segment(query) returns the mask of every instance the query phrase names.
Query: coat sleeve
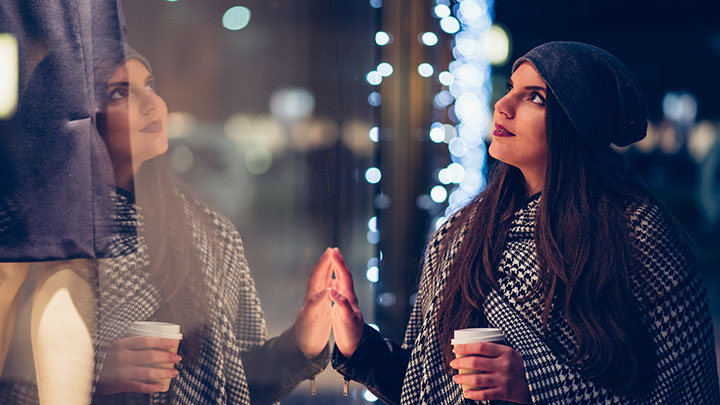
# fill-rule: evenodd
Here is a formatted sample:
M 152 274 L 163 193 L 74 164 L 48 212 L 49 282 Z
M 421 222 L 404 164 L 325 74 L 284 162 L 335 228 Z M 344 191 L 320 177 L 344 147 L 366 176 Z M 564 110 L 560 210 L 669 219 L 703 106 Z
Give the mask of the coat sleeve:
M 529 324 L 505 298 L 493 290 L 486 302 L 486 314 L 496 326 L 507 332 L 508 343 L 523 355 L 532 402 L 536 404 L 567 403 L 631 403 L 644 404 L 667 403 L 720 403 L 712 326 L 706 294 L 692 264 L 692 257 L 683 244 L 671 231 L 657 207 L 643 206 L 631 218 L 634 235 L 634 246 L 640 265 L 633 277 L 635 293 L 642 315 L 642 320 L 649 330 L 658 358 L 656 366 L 656 379 L 645 393 L 632 398 L 615 393 L 583 377 L 577 370 L 566 365 L 533 330 Z

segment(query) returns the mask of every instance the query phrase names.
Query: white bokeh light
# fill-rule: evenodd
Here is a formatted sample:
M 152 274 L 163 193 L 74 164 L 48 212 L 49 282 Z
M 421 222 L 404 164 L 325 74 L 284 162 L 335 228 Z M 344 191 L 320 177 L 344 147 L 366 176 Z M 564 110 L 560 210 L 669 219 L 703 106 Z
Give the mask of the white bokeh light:
M 436 34 L 432 32 L 423 32 L 425 33 L 421 34 L 420 39 L 421 43 L 422 43 L 427 46 L 433 46 L 437 44 L 438 42 L 438 38 Z
M 378 46 L 383 46 L 388 44 L 391 40 L 391 36 L 387 33 L 383 31 L 378 31 L 375 35 L 375 41 Z
M 376 69 L 383 77 L 387 77 L 391 75 L 394 71 L 392 65 L 386 62 L 385 62 L 378 64 L 377 69 Z
M 372 184 L 376 184 L 380 181 L 382 176 L 381 172 L 378 168 L 374 167 L 370 167 L 370 168 L 366 170 L 365 177 L 368 182 Z
M 366 79 L 367 82 L 372 85 L 379 85 L 382 81 L 383 76 L 377 71 L 372 71 L 367 74 Z
M 448 16 L 449 17 L 442 18 L 440 22 L 441 29 L 445 32 L 449 34 L 454 34 L 460 30 L 460 24 L 458 20 L 454 17 Z
M 439 185 L 432 187 L 430 194 L 431 199 L 436 203 L 441 204 L 439 203 L 443 203 L 446 200 L 447 196 L 447 191 L 445 187 L 440 185 Z
M 429 77 L 433 75 L 434 70 L 431 64 L 427 63 L 422 63 L 418 66 L 417 70 L 419 74 L 423 77 Z

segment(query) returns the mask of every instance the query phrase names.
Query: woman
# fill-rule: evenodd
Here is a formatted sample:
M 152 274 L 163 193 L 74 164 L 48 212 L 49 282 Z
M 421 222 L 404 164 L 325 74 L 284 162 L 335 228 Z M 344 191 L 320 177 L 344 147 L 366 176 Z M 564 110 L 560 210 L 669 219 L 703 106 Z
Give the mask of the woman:
M 376 331 L 363 325 L 348 271 L 341 266 L 336 290 L 330 292 L 334 302 L 333 331 L 337 345 L 332 365 L 347 378 L 363 382 L 385 402 L 395 404 L 457 404 L 468 399 L 542 404 L 559 403 L 720 403 L 712 326 L 705 292 L 696 273 L 694 257 L 684 233 L 617 154 L 610 149 L 610 143 L 624 147 L 646 136 L 646 109 L 636 80 L 623 64 L 610 54 L 591 45 L 554 41 L 535 48 L 515 62 L 507 93 L 494 106 L 495 129 L 489 152 L 497 161 L 486 189 L 436 231 L 427 248 L 423 274 L 403 346 L 384 341 Z M 480 343 L 450 346 L 453 330 L 470 327 L 493 327 L 501 329 L 508 344 Z M 476 370 L 472 375 L 453 375 L 456 369 Z M 461 389 L 461 385 L 483 388 Z
M 154 78 L 147 60 L 127 46 L 109 43 L 96 63 L 97 96 L 104 103 L 98 116 L 98 129 L 108 148 L 117 183 L 116 234 L 113 257 L 102 261 L 99 267 L 99 311 L 95 341 L 97 385 L 95 402 L 147 402 L 150 393 L 153 403 L 272 403 L 288 393 L 300 381 L 312 377 L 323 369 L 329 356 L 327 345 L 330 332 L 330 303 L 326 287 L 337 252 L 328 248 L 311 274 L 305 301 L 294 326 L 278 337 L 268 340 L 265 323 L 239 235 L 229 220 L 205 204 L 193 198 L 170 178 L 163 167 L 162 156 L 167 150 L 167 105 L 154 89 Z M 171 351 L 173 340 L 147 337 L 123 337 L 132 321 L 155 320 L 180 324 L 184 336 L 177 354 Z M 162 392 L 161 379 L 173 378 L 169 392 Z M 165 369 L 152 367 L 152 363 L 175 363 L 177 368 Z

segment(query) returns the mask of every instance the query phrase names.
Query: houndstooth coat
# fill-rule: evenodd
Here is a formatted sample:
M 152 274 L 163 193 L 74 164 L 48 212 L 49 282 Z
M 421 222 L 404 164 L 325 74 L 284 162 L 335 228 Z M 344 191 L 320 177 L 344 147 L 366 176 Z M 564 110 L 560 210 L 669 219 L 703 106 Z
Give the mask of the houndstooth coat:
M 499 267 L 502 277 L 499 281 L 500 288 L 491 292 L 484 303 L 485 315 L 490 325 L 502 330 L 509 345 L 522 353 L 533 404 L 720 404 L 712 324 L 706 295 L 687 252 L 671 233 L 666 219 L 657 206 L 641 204 L 633 208 L 629 218 L 633 233 L 634 249 L 642 266 L 636 269 L 632 277 L 633 291 L 643 315 L 642 322 L 648 327 L 659 357 L 656 367 L 657 377 L 648 393 L 640 397 L 630 397 L 617 394 L 584 378 L 564 361 L 574 340 L 570 328 L 561 317 L 552 318 L 551 336 L 544 336 L 542 325 L 541 305 L 537 299 L 519 303 L 516 298 L 525 296 L 537 278 L 536 252 L 534 239 L 535 217 L 539 195 L 515 213 Z M 442 352 L 438 339 L 437 320 L 439 306 L 448 269 L 462 238 L 453 241 L 447 257 L 438 257 L 452 219 L 436 232 L 428 246 L 416 304 L 410 318 L 403 345 L 398 347 L 390 342 L 377 343 L 380 336 L 367 328 L 361 344 L 386 353 L 372 356 L 376 361 L 407 362 L 400 394 L 376 392 L 389 403 L 440 405 L 475 403 L 463 398 L 461 389 L 444 370 Z M 352 358 L 357 354 L 370 358 L 367 351 L 359 347 L 350 359 L 345 359 L 336 351 L 333 355 L 333 364 L 344 376 L 363 382 L 363 374 L 374 368 L 388 368 L 388 365 L 362 363 Z

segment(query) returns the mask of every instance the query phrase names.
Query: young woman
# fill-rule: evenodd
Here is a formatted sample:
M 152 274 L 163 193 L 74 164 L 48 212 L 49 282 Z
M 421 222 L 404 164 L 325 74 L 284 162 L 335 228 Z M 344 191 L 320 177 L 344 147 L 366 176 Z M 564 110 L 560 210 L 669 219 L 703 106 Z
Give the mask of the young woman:
M 495 127 L 489 153 L 500 162 L 490 171 L 488 187 L 436 232 L 428 245 L 418 295 L 402 346 L 383 340 L 379 333 L 363 324 L 348 271 L 340 266 L 334 291 L 333 331 L 336 342 L 332 365 L 342 374 L 366 385 L 387 404 L 458 404 L 468 399 L 542 404 L 561 403 L 720 403 L 712 324 L 705 292 L 696 273 L 694 256 L 684 233 L 617 154 L 610 149 L 610 143 L 624 147 L 646 136 L 646 108 L 636 80 L 619 60 L 595 46 L 568 42 L 554 42 L 540 45 L 515 62 L 507 93 L 494 106 Z M 450 346 L 453 330 L 470 327 L 493 327 L 501 329 L 508 345 L 481 343 Z M 455 375 L 454 369 L 475 369 L 473 374 Z
M 115 217 L 116 237 L 113 256 L 100 262 L 98 273 L 99 283 L 97 329 L 94 336 L 97 380 L 96 402 L 147 402 L 149 393 L 153 403 L 272 403 L 288 393 L 294 386 L 323 370 L 330 353 L 326 347 L 330 332 L 330 302 L 326 287 L 338 251 L 327 249 L 311 275 L 305 300 L 294 325 L 278 337 L 268 340 L 266 326 L 238 233 L 228 219 L 205 204 L 195 199 L 167 175 L 161 157 L 168 149 L 167 128 L 167 105 L 155 91 L 153 75 L 148 61 L 127 46 L 109 42 L 96 63 L 97 96 L 103 103 L 98 119 L 98 129 L 107 146 L 113 166 L 118 191 Z M 156 320 L 180 324 L 183 337 L 178 354 L 170 352 L 173 340 L 145 337 L 123 337 L 133 321 Z M 169 392 L 161 392 L 161 379 L 173 378 Z M 154 368 L 152 363 L 176 363 L 173 369 Z

